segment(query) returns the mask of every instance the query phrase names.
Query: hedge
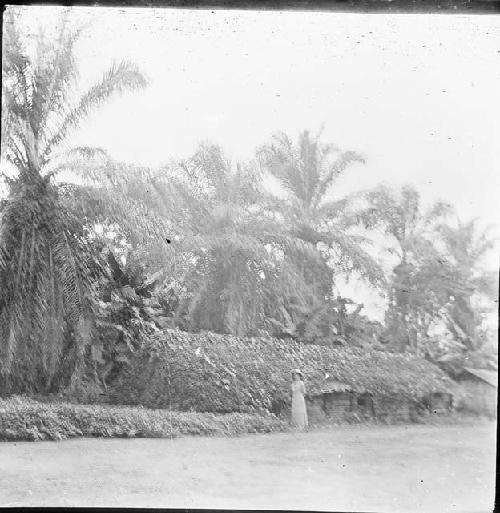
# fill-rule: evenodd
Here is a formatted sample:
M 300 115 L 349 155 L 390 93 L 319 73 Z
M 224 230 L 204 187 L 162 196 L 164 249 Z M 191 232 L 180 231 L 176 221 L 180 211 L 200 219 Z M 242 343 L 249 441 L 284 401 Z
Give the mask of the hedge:
M 178 412 L 163 410 L 152 410 L 140 407 L 126 407 L 95 405 L 78 405 L 67 403 L 42 403 L 29 398 L 16 396 L 6 399 L 0 399 L 0 440 L 7 441 L 30 440 L 59 440 L 75 437 L 164 437 L 169 438 L 181 435 L 220 435 L 231 436 L 249 433 L 283 431 L 288 428 L 288 424 L 273 415 L 267 415 L 235 413 L 224 415 Z

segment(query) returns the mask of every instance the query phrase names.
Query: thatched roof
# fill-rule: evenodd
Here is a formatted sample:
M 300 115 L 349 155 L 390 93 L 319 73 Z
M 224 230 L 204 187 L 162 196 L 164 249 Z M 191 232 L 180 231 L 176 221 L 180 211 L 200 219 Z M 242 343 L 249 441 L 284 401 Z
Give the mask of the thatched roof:
M 307 392 L 312 395 L 320 393 L 333 382 L 337 382 L 357 392 L 369 392 L 375 396 L 402 396 L 415 399 L 432 392 L 447 392 L 453 390 L 453 382 L 436 366 L 425 360 L 373 349 L 306 345 L 290 340 L 255 338 L 246 339 L 211 333 L 192 334 L 176 330 L 165 330 L 156 339 L 151 340 L 137 369 L 139 373 L 152 375 L 159 382 L 155 385 L 157 392 L 146 391 L 151 405 L 171 405 L 178 408 L 206 409 L 210 411 L 243 410 L 254 407 L 268 407 L 277 397 L 286 399 L 290 396 L 291 370 L 299 367 L 304 376 Z M 139 384 L 128 386 L 137 390 Z
M 321 393 L 344 392 L 349 392 L 353 391 L 352 387 L 348 384 L 332 379 L 327 374 L 323 383 L 320 391 Z

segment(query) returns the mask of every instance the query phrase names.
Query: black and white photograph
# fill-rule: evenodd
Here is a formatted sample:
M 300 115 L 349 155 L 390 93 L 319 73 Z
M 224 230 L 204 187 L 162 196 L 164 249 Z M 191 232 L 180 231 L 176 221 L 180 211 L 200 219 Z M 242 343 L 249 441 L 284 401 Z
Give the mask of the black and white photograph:
M 490 12 L 407 12 L 297 8 L 66 5 L 6 5 L 2 20 L 2 91 L 0 185 L 0 507 L 93 507 L 415 513 L 491 513 L 495 506 L 498 362 L 500 135 L 500 15 Z

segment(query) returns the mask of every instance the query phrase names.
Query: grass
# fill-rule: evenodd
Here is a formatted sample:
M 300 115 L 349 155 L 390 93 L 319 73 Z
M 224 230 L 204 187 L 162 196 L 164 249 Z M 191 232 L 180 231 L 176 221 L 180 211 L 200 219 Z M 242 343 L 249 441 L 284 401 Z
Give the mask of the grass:
M 188 412 L 178 412 L 166 410 L 153 410 L 141 407 L 94 405 L 80 405 L 68 403 L 47 403 L 20 396 L 16 396 L 0 400 L 0 441 L 13 441 L 60 440 L 76 437 L 162 437 L 169 438 L 184 435 L 208 435 L 233 436 L 248 433 L 262 433 L 287 430 L 287 423 L 270 414 L 245 414 L 241 413 L 219 414 Z
M 431 425 L 470 425 L 489 424 L 492 420 L 496 420 L 496 418 L 490 415 L 482 414 L 460 410 L 454 410 L 447 415 L 433 414 L 432 412 L 428 412 L 419 416 L 416 423 L 420 424 Z

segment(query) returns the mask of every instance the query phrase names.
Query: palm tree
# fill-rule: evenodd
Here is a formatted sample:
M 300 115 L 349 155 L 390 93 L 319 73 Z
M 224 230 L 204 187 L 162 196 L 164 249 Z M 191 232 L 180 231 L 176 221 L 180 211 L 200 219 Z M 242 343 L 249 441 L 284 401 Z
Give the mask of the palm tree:
M 315 317 L 308 313 L 309 325 L 314 317 L 318 320 L 329 316 L 328 312 L 332 307 L 327 300 L 333 300 L 332 291 L 335 273 L 347 273 L 358 272 L 372 284 L 379 285 L 384 283 L 384 276 L 379 266 L 362 246 L 368 242 L 366 238 L 350 230 L 357 220 L 353 206 L 356 195 L 335 199 L 328 199 L 338 178 L 343 174 L 350 164 L 365 162 L 361 156 L 352 151 L 342 152 L 333 145 L 320 143 L 320 133 L 314 138 L 306 130 L 300 134 L 296 144 L 285 134 L 281 133 L 274 136 L 272 142 L 258 149 L 258 158 L 263 168 L 277 179 L 288 195 L 284 200 L 268 195 L 265 199 L 268 209 L 280 213 L 290 235 L 302 241 L 310 247 L 311 252 L 322 257 L 313 261 L 304 259 L 302 255 L 287 254 L 290 261 L 300 268 L 302 279 L 313 286 L 315 301 L 311 311 L 316 312 Z
M 273 330 L 273 314 L 283 308 L 283 298 L 293 296 L 297 305 L 304 305 L 312 292 L 294 266 L 282 258 L 283 250 L 300 255 L 306 254 L 312 263 L 320 258 L 305 244 L 286 233 L 281 220 L 260 205 L 261 196 L 260 177 L 254 164 L 232 166 L 218 146 L 203 144 L 190 159 L 155 170 L 113 162 L 103 151 L 91 152 L 81 148 L 74 152 L 78 160 L 72 163 L 65 162 L 61 169 L 71 169 L 85 179 L 85 186 L 65 186 L 69 208 L 97 223 L 116 226 L 131 245 L 130 257 L 140 262 L 148 274 L 154 276 L 157 293 L 171 294 L 180 299 L 175 309 L 175 324 L 184 329 L 197 331 L 201 329 L 243 335 L 260 333 L 265 334 Z
M 451 299 L 447 319 L 447 325 L 456 340 L 460 342 L 466 349 L 471 351 L 479 349 L 482 343 L 479 333 L 481 319 L 479 308 L 472 305 L 473 296 L 483 296 L 491 299 L 498 298 L 498 277 L 497 273 L 486 271 L 482 266 L 484 258 L 495 246 L 496 240 L 489 236 L 490 228 L 480 229 L 476 218 L 464 223 L 458 218 L 455 226 L 448 224 L 442 224 L 438 226 L 438 231 L 445 246 L 446 255 L 457 270 L 457 279 L 448 290 Z
M 66 13 L 60 18 L 57 41 L 50 40 L 43 29 L 35 38 L 34 53 L 29 43 L 29 34 L 23 32 L 21 19 L 17 11 L 8 9 L 4 21 L 2 100 L 2 166 L 10 165 L 17 175 L 15 179 L 9 179 L 9 196 L 3 204 L 0 213 L 0 376 L 4 386 L 17 390 L 48 390 L 75 379 L 81 373 L 85 351 L 89 343 L 91 326 L 90 297 L 101 266 L 90 243 L 85 236 L 84 220 L 67 209 L 59 187 L 51 179 L 56 156 L 60 163 L 63 156 L 57 152 L 68 137 L 90 113 L 117 93 L 144 87 L 147 82 L 134 65 L 126 62 L 112 65 L 99 81 L 78 98 L 73 100 L 78 77 L 74 48 L 82 32 L 82 27 L 73 28 Z
M 308 250 L 282 232 L 281 223 L 261 209 L 258 203 L 260 196 L 259 177 L 254 165 L 231 165 L 218 146 L 203 144 L 190 160 L 183 162 L 173 170 L 165 170 L 166 179 L 156 178 L 156 187 L 162 182 L 167 200 L 168 216 L 179 235 L 172 249 L 176 255 L 172 260 L 169 274 L 183 287 L 182 298 L 177 313 L 177 319 L 185 318 L 184 327 L 191 330 L 208 330 L 239 335 L 250 335 L 263 332 L 266 328 L 266 312 L 277 304 L 284 288 L 295 287 L 297 296 L 305 294 L 306 287 L 295 275 L 294 269 L 284 264 L 279 257 L 279 249 L 294 247 L 297 252 Z
M 451 283 L 454 275 L 439 253 L 432 239 L 433 229 L 440 220 L 450 212 L 451 207 L 443 202 L 437 202 L 424 211 L 421 205 L 420 195 L 414 187 L 406 185 L 397 192 L 383 185 L 364 194 L 369 206 L 359 212 L 359 218 L 366 228 L 371 229 L 378 227 L 382 229 L 391 241 L 386 251 L 397 260 L 393 270 L 393 277 L 389 284 L 389 306 L 386 318 L 386 322 L 390 337 L 399 343 L 400 350 L 404 351 L 410 347 L 416 348 L 419 333 L 425 334 L 432 320 L 440 309 L 443 303 L 442 291 L 444 283 Z

